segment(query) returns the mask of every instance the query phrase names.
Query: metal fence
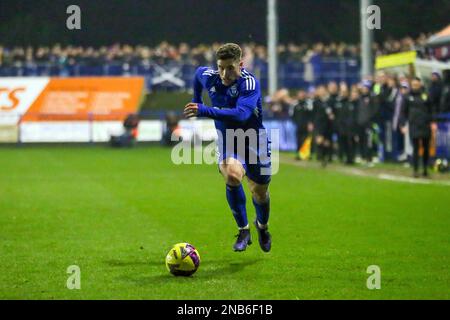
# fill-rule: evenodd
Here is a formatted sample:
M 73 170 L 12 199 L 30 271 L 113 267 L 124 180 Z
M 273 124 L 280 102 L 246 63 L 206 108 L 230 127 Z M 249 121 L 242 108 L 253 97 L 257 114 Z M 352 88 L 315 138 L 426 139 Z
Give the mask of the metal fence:
M 148 90 L 186 90 L 191 88 L 193 75 L 197 66 L 191 64 L 172 62 L 163 65 L 152 63 L 115 63 L 92 65 L 80 63 L 71 65 L 67 64 L 44 63 L 30 64 L 17 64 L 13 66 L 0 66 L 0 77 L 34 77 L 39 76 L 62 77 L 103 76 L 143 76 L 146 80 L 146 86 Z M 291 89 L 307 88 L 312 85 L 322 84 L 330 81 L 345 82 L 352 85 L 360 80 L 360 64 L 358 59 L 323 59 L 319 65 L 315 65 L 313 79 L 305 77 L 306 65 L 297 61 L 280 63 L 278 73 L 278 79 L 280 87 Z M 263 90 L 267 90 L 268 80 L 268 66 L 266 62 L 257 62 L 250 69 L 260 81 Z

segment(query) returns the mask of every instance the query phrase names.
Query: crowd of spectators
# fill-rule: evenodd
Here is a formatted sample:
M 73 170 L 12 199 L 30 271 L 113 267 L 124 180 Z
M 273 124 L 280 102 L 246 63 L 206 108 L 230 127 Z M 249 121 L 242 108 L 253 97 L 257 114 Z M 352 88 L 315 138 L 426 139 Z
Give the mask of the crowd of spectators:
M 325 84 L 329 80 L 318 81 L 321 72 L 314 60 L 318 57 L 320 61 L 328 59 L 359 59 L 360 46 L 356 44 L 336 43 L 294 44 L 296 43 L 278 45 L 279 59 L 281 63 L 301 62 L 305 64 L 303 78 L 309 85 L 309 91 L 302 90 L 292 97 L 288 89 L 281 89 L 274 95 L 265 99 L 270 116 L 274 118 L 285 118 L 292 116 L 305 131 L 298 138 L 300 149 L 303 139 L 319 127 L 324 140 L 322 159 L 332 159 L 333 147 L 341 159 L 347 154 L 347 162 L 353 163 L 357 154 L 369 164 L 380 155 L 379 149 L 386 156 L 396 161 L 406 154 L 409 139 L 400 126 L 401 104 L 410 93 L 411 79 L 406 76 L 380 73 L 374 78 L 349 86 L 349 82 L 339 84 L 334 81 Z M 0 45 L 0 72 L 2 67 L 27 67 L 43 64 L 48 64 L 62 68 L 75 65 L 92 66 L 103 66 L 107 64 L 152 66 L 151 65 L 189 64 L 194 66 L 215 64 L 215 53 L 220 44 L 190 46 L 187 42 L 176 45 L 165 42 L 153 47 L 142 45 L 115 44 L 110 46 L 92 47 L 54 45 L 50 47 L 43 46 L 35 47 L 8 47 Z M 440 50 L 438 55 L 425 45 L 430 34 L 421 34 L 418 38 L 406 37 L 399 40 L 388 39 L 382 43 L 373 43 L 373 54 L 377 56 L 415 50 L 422 59 L 446 61 L 450 59 L 450 50 Z M 432 81 L 422 91 L 427 94 L 427 103 L 431 108 L 430 114 L 450 112 L 450 75 L 443 81 L 437 72 L 431 76 Z M 245 66 L 250 69 L 259 62 L 266 62 L 268 54 L 265 46 L 252 43 L 242 44 Z M 343 113 L 339 108 L 343 106 L 348 109 Z M 301 118 L 295 110 L 304 114 Z M 347 125 L 352 118 L 354 123 Z M 321 121 L 329 122 L 325 126 Z M 326 145 L 328 139 L 331 147 Z M 361 114 L 364 109 L 367 114 Z
M 0 45 L 0 66 L 14 66 L 18 67 L 43 63 L 47 63 L 59 66 L 81 64 L 92 66 L 113 63 L 148 64 L 154 63 L 164 65 L 174 62 L 198 65 L 209 65 L 214 63 L 214 53 L 220 44 L 189 46 L 186 42 L 176 45 L 165 42 L 153 47 L 142 45 L 114 44 L 110 46 L 90 47 L 69 45 L 65 46 L 58 44 L 52 46 L 24 47 L 9 47 Z M 313 55 L 320 55 L 322 59 L 350 58 L 359 59 L 360 49 L 358 44 L 336 43 L 323 44 L 325 43 L 303 44 L 288 43 L 279 45 L 278 49 L 280 62 L 306 61 Z M 406 37 L 399 40 L 390 39 L 382 43 L 374 43 L 373 50 L 375 56 L 412 50 L 416 50 L 422 58 L 432 59 L 433 52 L 424 45 L 430 34 L 421 34 L 418 38 Z M 248 65 L 260 61 L 267 62 L 267 50 L 265 46 L 252 43 L 242 45 Z
M 337 157 L 348 164 L 361 161 L 372 167 L 377 161 L 384 160 L 401 161 L 413 157 L 416 177 L 419 145 L 414 142 L 417 135 L 429 143 L 432 136 L 431 129 L 436 130 L 434 123 L 438 122 L 441 116 L 450 112 L 450 69 L 442 73 L 435 71 L 430 75 L 430 81 L 426 83 L 420 79 L 402 74 L 380 72 L 374 77 L 368 77 L 359 83 L 349 86 L 345 83 L 328 82 L 328 84 L 311 87 L 309 91 L 301 90 L 295 93 L 282 88 L 266 99 L 271 116 L 281 118 L 291 117 L 297 128 L 297 151 L 301 149 L 308 137 L 312 137 L 313 150 L 317 155 L 317 159 L 326 163 Z M 427 174 L 428 157 L 424 157 L 424 174 Z

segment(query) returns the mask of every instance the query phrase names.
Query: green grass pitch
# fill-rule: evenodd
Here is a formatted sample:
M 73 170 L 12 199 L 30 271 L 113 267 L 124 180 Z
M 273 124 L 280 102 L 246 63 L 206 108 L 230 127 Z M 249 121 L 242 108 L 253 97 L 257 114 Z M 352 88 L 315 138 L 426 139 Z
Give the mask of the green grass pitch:
M 215 165 L 174 165 L 170 158 L 170 149 L 144 146 L 129 150 L 114 150 L 104 146 L 15 146 L 0 148 L 0 299 L 432 299 L 450 299 L 450 187 L 443 185 L 420 185 L 347 175 L 331 170 L 316 168 L 307 169 L 282 163 L 278 174 L 273 177 L 271 188 L 272 209 L 270 222 L 273 239 L 272 251 L 267 255 L 258 247 L 256 231 L 252 229 L 254 243 L 244 253 L 234 253 L 232 247 L 236 233 L 235 224 L 226 202 L 224 184 Z M 165 255 L 172 245 L 179 242 L 189 242 L 198 248 L 202 259 L 198 272 L 191 278 L 178 278 L 168 274 L 164 263 Z M 66 287 L 67 267 L 78 264 L 81 271 L 81 290 L 70 290 Z M 381 270 L 381 290 L 369 290 L 366 286 L 369 265 L 378 265 Z M 253 221 L 255 214 L 251 202 L 247 201 L 249 220 Z

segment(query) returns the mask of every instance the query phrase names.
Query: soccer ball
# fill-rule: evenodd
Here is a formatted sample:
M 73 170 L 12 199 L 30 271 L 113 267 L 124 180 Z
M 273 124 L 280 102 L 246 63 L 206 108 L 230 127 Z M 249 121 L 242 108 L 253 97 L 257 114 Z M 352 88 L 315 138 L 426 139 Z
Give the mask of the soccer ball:
M 178 243 L 173 246 L 168 253 L 166 257 L 166 266 L 169 272 L 176 276 L 190 276 L 196 272 L 200 264 L 200 256 L 198 252 L 195 247 L 188 243 Z
M 447 159 L 436 159 L 435 163 L 434 164 L 433 168 L 435 172 L 445 173 L 447 172 L 449 168 L 449 164 Z

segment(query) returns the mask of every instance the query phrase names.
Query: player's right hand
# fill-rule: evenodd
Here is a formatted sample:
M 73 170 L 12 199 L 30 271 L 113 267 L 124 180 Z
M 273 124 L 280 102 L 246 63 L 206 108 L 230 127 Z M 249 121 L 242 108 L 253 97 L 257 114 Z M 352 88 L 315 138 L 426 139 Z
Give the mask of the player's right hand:
M 198 104 L 196 103 L 189 103 L 185 106 L 184 111 L 184 115 L 187 119 L 188 118 L 196 117 L 198 113 Z

